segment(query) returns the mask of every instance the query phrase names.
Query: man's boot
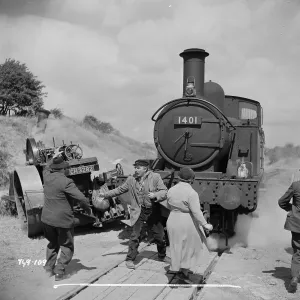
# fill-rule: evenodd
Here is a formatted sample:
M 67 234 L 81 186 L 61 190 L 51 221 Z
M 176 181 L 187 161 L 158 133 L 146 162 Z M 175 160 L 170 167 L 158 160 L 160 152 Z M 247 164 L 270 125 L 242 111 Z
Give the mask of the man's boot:
M 129 260 L 125 262 L 127 263 L 126 264 L 127 268 L 131 269 L 135 269 L 135 265 L 134 265 L 133 261 Z
M 59 281 L 64 279 L 64 274 L 55 274 L 55 281 Z
M 295 292 L 297 290 L 298 278 L 299 277 L 293 277 L 290 283 L 289 287 L 289 291 L 291 292 Z
M 71 277 L 71 274 L 55 274 L 55 281 L 59 281 L 63 280 L 68 279 Z

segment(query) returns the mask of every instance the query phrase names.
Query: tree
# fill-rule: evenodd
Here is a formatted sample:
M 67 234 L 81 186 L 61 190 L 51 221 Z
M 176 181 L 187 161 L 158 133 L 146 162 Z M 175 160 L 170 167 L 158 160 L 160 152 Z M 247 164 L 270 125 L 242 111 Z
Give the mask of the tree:
M 5 115 L 12 110 L 18 115 L 24 115 L 24 113 L 28 115 L 33 115 L 37 109 L 43 108 L 43 97 L 48 94 L 43 92 L 44 85 L 30 72 L 25 64 L 21 64 L 20 62 L 13 59 L 7 59 L 4 63 L 0 65 L 0 114 Z

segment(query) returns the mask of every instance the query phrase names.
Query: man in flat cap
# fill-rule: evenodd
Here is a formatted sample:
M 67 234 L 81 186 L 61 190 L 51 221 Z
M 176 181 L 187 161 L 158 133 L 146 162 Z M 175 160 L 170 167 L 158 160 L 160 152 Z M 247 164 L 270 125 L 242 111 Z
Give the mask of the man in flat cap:
M 279 206 L 283 209 L 288 212 L 286 220 L 284 227 L 285 230 L 291 231 L 292 238 L 292 242 L 291 242 L 294 253 L 292 257 L 291 268 L 291 273 L 292 279 L 289 287 L 290 291 L 295 291 L 297 288 L 297 284 L 300 277 L 300 180 L 295 180 L 291 185 L 286 192 L 278 201 Z M 290 202 L 291 198 L 293 198 L 292 204 Z
M 126 259 L 126 266 L 131 269 L 135 269 L 134 261 L 138 253 L 138 249 L 141 239 L 141 231 L 145 223 L 147 223 L 153 235 L 154 241 L 157 245 L 158 256 L 160 260 L 164 260 L 166 255 L 166 245 L 164 237 L 164 228 L 161 222 L 160 206 L 158 202 L 165 200 L 167 195 L 167 188 L 164 184 L 160 175 L 151 171 L 149 168 L 149 161 L 140 159 L 134 162 L 135 172 L 134 176 L 129 176 L 123 185 L 122 185 L 117 188 L 104 193 L 100 193 L 100 197 L 115 197 L 127 192 L 129 192 L 131 197 L 130 210 L 130 217 L 132 228 L 132 232 L 129 243 L 129 247 Z
M 47 273 L 51 276 L 55 273 L 55 281 L 65 279 L 65 268 L 70 262 L 74 253 L 74 227 L 75 223 L 73 209 L 73 200 L 78 200 L 85 210 L 90 213 L 91 209 L 89 205 L 89 201 L 79 189 L 78 189 L 73 180 L 65 176 L 64 172 L 68 165 L 60 155 L 62 153 L 56 148 L 53 158 L 49 160 L 43 172 L 44 182 L 44 207 L 43 205 L 41 220 L 43 225 L 44 235 L 49 242 L 46 251 L 46 257 L 47 261 L 44 268 Z M 61 250 L 59 259 L 57 260 L 59 250 Z

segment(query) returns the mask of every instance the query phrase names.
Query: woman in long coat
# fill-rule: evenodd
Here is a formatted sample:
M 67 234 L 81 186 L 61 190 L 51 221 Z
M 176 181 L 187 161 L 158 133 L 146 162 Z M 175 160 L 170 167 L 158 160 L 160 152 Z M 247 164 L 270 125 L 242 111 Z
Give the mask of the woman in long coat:
M 180 170 L 179 175 L 180 182 L 169 189 L 167 197 L 168 206 L 171 211 L 167 223 L 167 229 L 170 245 L 170 250 L 171 262 L 169 272 L 178 274 L 180 278 L 187 283 L 191 283 L 188 277 L 189 273 L 194 271 L 194 268 L 198 266 L 201 258 L 205 236 L 202 227 L 208 230 L 212 230 L 212 225 L 207 223 L 200 208 L 200 203 L 198 194 L 191 186 L 195 178 L 195 174 L 192 169 L 185 167 Z

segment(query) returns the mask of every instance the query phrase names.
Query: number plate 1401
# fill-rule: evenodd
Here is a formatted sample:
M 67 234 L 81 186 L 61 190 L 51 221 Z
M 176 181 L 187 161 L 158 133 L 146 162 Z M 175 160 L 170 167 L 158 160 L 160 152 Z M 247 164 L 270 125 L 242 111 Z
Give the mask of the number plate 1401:
M 179 125 L 194 125 L 201 124 L 201 117 L 197 116 L 178 116 L 174 117 L 174 124 Z

